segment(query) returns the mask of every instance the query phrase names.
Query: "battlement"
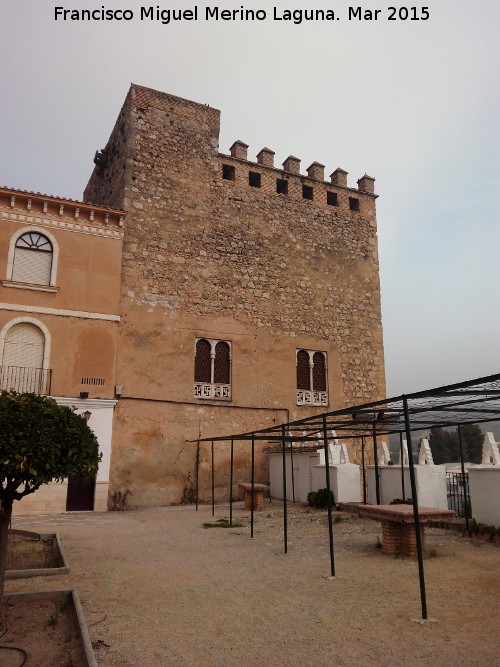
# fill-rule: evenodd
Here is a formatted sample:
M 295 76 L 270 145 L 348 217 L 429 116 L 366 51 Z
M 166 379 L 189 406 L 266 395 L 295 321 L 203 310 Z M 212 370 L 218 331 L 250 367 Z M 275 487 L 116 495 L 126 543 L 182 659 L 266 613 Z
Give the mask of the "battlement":
M 365 174 L 357 181 L 357 188 L 349 187 L 347 183 L 348 172 L 340 168 L 335 169 L 330 176 L 330 183 L 324 180 L 325 165 L 314 161 L 306 170 L 307 174 L 300 174 L 300 159 L 292 155 L 288 156 L 284 161 L 281 169 L 274 165 L 275 152 L 265 147 L 258 152 L 256 163 L 248 159 L 248 145 L 240 140 L 236 140 L 231 147 L 229 156 L 219 152 L 219 176 L 218 181 L 228 187 L 253 188 L 266 194 L 287 197 L 293 200 L 312 202 L 326 209 L 352 212 L 367 217 L 374 217 L 374 200 L 379 196 L 374 193 L 374 178 Z
M 304 178 L 321 181 L 327 184 L 324 178 L 324 173 L 325 165 L 318 162 L 314 162 L 306 169 L 307 174 L 300 175 L 300 159 L 292 155 L 288 156 L 283 163 L 282 169 L 275 167 L 274 162 L 275 151 L 265 147 L 257 154 L 257 162 L 249 161 L 247 155 L 249 146 L 241 140 L 236 140 L 231 147 L 229 155 L 223 153 L 219 153 L 219 159 L 232 158 L 246 162 L 250 165 L 257 165 L 270 168 L 278 172 L 287 172 L 287 177 L 291 174 L 298 175 Z M 357 182 L 357 191 L 362 193 L 371 195 L 375 198 L 379 196 L 374 193 L 374 186 L 375 178 L 369 176 L 365 173 Z M 356 188 L 352 188 L 347 185 L 347 178 L 348 172 L 338 167 L 330 176 L 330 183 L 338 187 L 342 187 L 352 190 L 356 190 Z
M 96 152 L 94 160 L 96 166 L 84 194 L 85 198 L 128 209 L 137 198 L 137 179 L 152 181 L 155 171 L 161 199 L 165 194 L 165 178 L 168 174 L 170 186 L 167 197 L 178 212 L 184 210 L 186 193 L 182 173 L 190 172 L 193 181 L 198 183 L 192 194 L 197 201 L 209 201 L 211 184 L 215 182 L 219 195 L 244 197 L 259 191 L 281 205 L 287 200 L 290 206 L 314 206 L 331 215 L 341 213 L 375 221 L 375 179 L 365 174 L 357 182 L 357 187 L 350 187 L 347 182 L 348 172 L 339 167 L 332 172 L 329 181 L 325 180 L 325 166 L 316 160 L 301 174 L 301 159 L 289 154 L 280 167 L 275 166 L 275 152 L 267 147 L 261 148 L 254 162 L 248 159 L 248 146 L 243 140 L 236 140 L 229 149 L 229 155 L 219 152 L 218 140 L 220 125 L 220 111 L 212 107 L 138 85 L 132 84 L 110 139 L 104 149 Z M 204 199 L 199 198 L 201 182 L 205 191 Z M 172 185 L 179 180 L 179 189 L 172 189 Z M 145 167 L 145 172 L 140 176 L 136 175 Z M 178 161 L 177 170 L 171 168 Z

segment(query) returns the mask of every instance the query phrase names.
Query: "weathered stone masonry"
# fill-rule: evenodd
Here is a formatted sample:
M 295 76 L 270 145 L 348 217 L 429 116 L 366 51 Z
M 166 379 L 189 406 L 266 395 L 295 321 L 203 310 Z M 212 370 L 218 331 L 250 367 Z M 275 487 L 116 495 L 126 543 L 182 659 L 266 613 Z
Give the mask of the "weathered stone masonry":
M 318 408 L 297 406 L 295 356 L 297 348 L 325 352 L 327 363 L 329 409 L 381 398 L 385 392 L 373 178 L 363 176 L 355 189 L 347 187 L 347 173 L 337 168 L 326 183 L 323 164 L 313 163 L 305 176 L 300 173 L 300 160 L 290 155 L 281 169 L 274 166 L 274 153 L 265 147 L 255 163 L 248 160 L 246 144 L 235 141 L 229 155 L 218 154 L 219 112 L 213 108 L 133 85 L 106 148 L 96 156 L 96 166 L 84 195 L 86 201 L 128 210 L 122 269 L 121 316 L 117 377 L 124 390 L 116 414 L 111 481 L 112 490 L 131 489 L 135 505 L 162 504 L 179 501 L 189 473 L 194 476 L 194 447 L 186 441 L 202 437 L 249 430 L 322 411 Z M 232 360 L 231 401 L 199 399 L 192 396 L 195 341 L 199 338 L 230 341 Z M 227 496 L 228 445 L 217 445 L 217 483 L 220 497 Z M 238 482 L 248 479 L 249 446 L 240 444 L 237 451 Z M 258 456 L 258 481 L 267 480 L 265 457 Z M 206 450 L 202 456 L 202 473 L 207 471 Z

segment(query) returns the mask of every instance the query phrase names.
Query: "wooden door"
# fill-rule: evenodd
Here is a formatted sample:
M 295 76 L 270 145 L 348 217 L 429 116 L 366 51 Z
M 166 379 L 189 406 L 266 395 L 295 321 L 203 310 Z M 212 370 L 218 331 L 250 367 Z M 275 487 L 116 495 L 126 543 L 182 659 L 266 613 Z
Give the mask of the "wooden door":
M 94 505 L 95 478 L 87 477 L 80 475 L 69 479 L 68 480 L 66 511 L 93 511 Z

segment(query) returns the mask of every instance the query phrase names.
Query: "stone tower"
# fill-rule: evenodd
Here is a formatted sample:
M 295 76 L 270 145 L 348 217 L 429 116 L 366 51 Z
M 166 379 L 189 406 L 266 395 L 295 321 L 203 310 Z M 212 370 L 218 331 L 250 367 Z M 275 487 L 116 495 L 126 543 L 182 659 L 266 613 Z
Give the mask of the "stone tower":
M 219 110 L 133 84 L 106 147 L 95 155 L 96 166 L 84 194 L 85 201 L 128 210 L 123 253 L 120 334 L 116 381 L 124 388 L 116 410 L 110 490 L 130 490 L 135 505 L 167 504 L 187 499 L 192 489 L 196 438 L 247 431 L 325 411 L 382 398 L 385 394 L 377 246 L 374 179 L 364 175 L 355 189 L 347 186 L 347 172 L 337 168 L 326 183 L 323 165 L 315 162 L 301 175 L 299 158 L 288 156 L 281 167 L 274 166 L 274 151 L 262 148 L 254 161 L 247 160 L 248 145 L 236 140 L 227 156 L 218 152 Z M 216 483 L 220 497 L 227 496 L 228 442 L 216 444 Z M 248 445 L 237 446 L 235 482 L 248 480 Z M 202 494 L 208 480 L 206 450 L 202 450 L 200 475 Z M 266 458 L 258 452 L 258 480 L 267 480 Z M 356 461 L 355 445 L 350 459 Z

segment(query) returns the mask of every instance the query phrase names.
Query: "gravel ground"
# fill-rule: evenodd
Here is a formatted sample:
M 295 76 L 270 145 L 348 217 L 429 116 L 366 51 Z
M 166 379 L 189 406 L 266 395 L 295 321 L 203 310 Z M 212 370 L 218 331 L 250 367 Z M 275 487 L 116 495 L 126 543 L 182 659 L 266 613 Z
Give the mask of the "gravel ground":
M 14 517 L 12 527 L 59 533 L 72 571 L 69 576 L 6 581 L 6 592 L 75 587 L 79 594 L 99 665 L 231 667 L 235 665 L 258 666 L 430 665 L 434 667 L 456 665 L 498 666 L 499 548 L 492 544 L 469 540 L 452 531 L 427 527 L 427 547 L 434 555 L 425 559 L 428 611 L 434 622 L 422 623 L 417 562 L 383 555 L 376 545 L 379 532 L 378 522 L 341 513 L 342 520 L 334 525 L 336 577 L 329 580 L 330 569 L 326 512 L 289 505 L 289 550 L 284 555 L 282 509 L 276 501 L 255 516 L 255 538 L 249 538 L 249 513 L 237 506 L 233 518 L 244 521 L 244 528 L 204 529 L 202 523 L 212 520 L 210 507 L 161 508 L 101 514 L 81 513 L 41 517 Z M 217 506 L 215 519 L 228 517 L 228 506 Z

